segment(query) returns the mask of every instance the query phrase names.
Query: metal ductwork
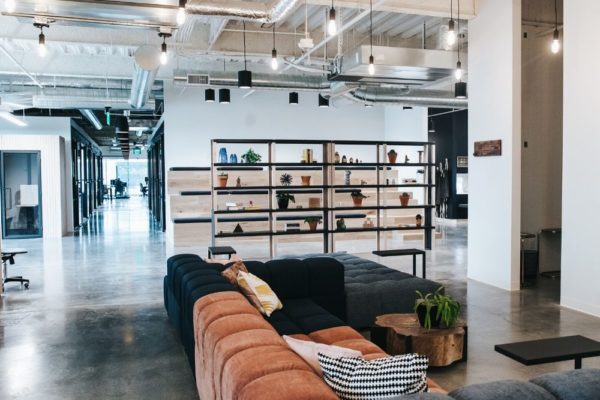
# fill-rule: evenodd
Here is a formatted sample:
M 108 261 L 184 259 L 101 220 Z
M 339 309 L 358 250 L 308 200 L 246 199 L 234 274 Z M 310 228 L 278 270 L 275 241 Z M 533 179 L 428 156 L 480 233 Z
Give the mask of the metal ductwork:
M 103 109 L 108 106 L 114 109 L 130 109 L 129 96 L 129 90 L 123 89 L 112 89 L 108 90 L 100 89 L 53 88 L 44 88 L 43 91 L 29 89 L 32 96 L 32 106 L 36 108 L 53 109 Z M 146 103 L 145 109 L 154 109 L 154 101 L 151 100 Z
M 234 1 L 222 2 L 199 0 L 188 0 L 186 4 L 186 12 L 191 15 L 200 15 L 204 16 L 243 20 L 249 20 L 262 23 L 273 23 L 277 22 L 287 15 L 298 4 L 299 0 L 276 0 L 268 4 L 256 2 L 242 1 Z
M 405 94 L 400 94 L 397 89 L 389 88 L 380 88 L 360 89 L 360 88 L 350 93 L 346 94 L 346 96 L 358 102 L 382 105 L 400 105 L 426 107 L 447 108 L 468 108 L 468 99 L 455 99 L 453 93 L 445 91 L 421 90 L 412 90 Z
M 135 64 L 135 69 L 132 81 L 131 92 L 129 103 L 133 109 L 140 109 L 145 106 L 149 98 L 160 64 L 160 51 L 158 47 L 154 46 L 145 45 L 138 48 L 134 54 Z
M 269 90 L 267 89 L 278 90 L 315 91 L 330 91 L 330 83 L 320 76 L 308 76 L 253 73 L 252 84 L 253 89 Z M 220 72 L 200 73 L 189 73 L 182 71 L 175 71 L 174 82 L 198 86 L 206 86 L 227 87 L 236 88 L 238 85 L 238 79 L 237 72 Z M 196 76 L 201 76 L 203 79 L 196 79 Z M 199 85 L 197 82 L 203 82 Z

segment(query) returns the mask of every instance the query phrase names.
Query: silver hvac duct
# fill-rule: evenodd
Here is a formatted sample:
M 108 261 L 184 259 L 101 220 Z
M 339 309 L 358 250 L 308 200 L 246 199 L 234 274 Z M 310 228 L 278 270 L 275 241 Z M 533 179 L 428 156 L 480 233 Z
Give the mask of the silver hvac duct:
M 134 54 L 135 64 L 135 70 L 132 81 L 131 92 L 129 103 L 133 109 L 138 109 L 143 108 L 149 98 L 160 64 L 160 51 L 158 47 L 154 46 L 145 45 L 139 47 Z
M 252 85 L 253 89 L 261 89 L 309 91 L 330 91 L 330 85 L 323 77 L 317 76 L 302 76 L 296 75 L 253 73 Z M 204 74 L 188 73 L 181 71 L 175 71 L 174 81 L 180 83 L 193 85 L 194 77 L 197 76 L 208 77 L 208 82 L 202 86 L 228 87 L 235 88 L 238 86 L 238 77 L 236 72 L 211 72 Z
M 398 90 L 387 88 L 372 88 L 370 89 L 358 89 L 346 95 L 348 97 L 358 102 L 385 105 L 400 105 L 445 108 L 468 108 L 468 99 L 455 99 L 453 93 L 445 91 L 421 90 L 412 90 L 406 94 L 399 94 Z
M 186 4 L 186 12 L 191 15 L 200 15 L 212 17 L 217 17 L 242 20 L 251 20 L 263 23 L 273 23 L 279 21 L 297 5 L 298 0 L 276 0 L 268 4 L 256 2 L 242 1 L 234 1 L 222 2 L 199 0 L 188 0 Z
M 129 96 L 130 92 L 127 90 L 111 89 L 107 91 L 103 89 L 87 89 L 65 88 L 45 88 L 41 95 L 39 91 L 31 91 L 33 107 L 37 108 L 56 109 L 103 109 L 108 106 L 114 109 L 131 109 L 129 102 Z M 149 100 L 145 106 L 148 109 L 154 109 L 154 100 Z

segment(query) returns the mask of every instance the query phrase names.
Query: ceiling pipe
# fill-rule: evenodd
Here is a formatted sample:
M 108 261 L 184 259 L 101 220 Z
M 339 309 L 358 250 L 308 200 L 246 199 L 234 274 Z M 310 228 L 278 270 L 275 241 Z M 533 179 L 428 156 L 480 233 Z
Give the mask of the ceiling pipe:
M 316 76 L 304 76 L 285 74 L 275 74 L 253 73 L 253 89 L 270 90 L 320 91 L 330 91 L 330 83 L 322 77 Z M 238 82 L 237 72 L 209 72 L 209 82 L 207 86 L 224 87 L 237 88 Z M 183 71 L 176 71 L 174 79 L 175 83 L 187 83 L 187 74 Z
M 381 105 L 389 105 L 446 108 L 468 108 L 468 99 L 455 99 L 453 93 L 444 91 L 426 91 L 412 90 L 407 94 L 398 94 L 397 90 L 391 89 L 378 88 L 373 90 L 363 89 L 358 89 L 345 95 L 347 97 L 361 103 L 369 103 Z
M 136 51 L 134 55 L 135 64 L 134 65 L 135 69 L 132 81 L 131 94 L 129 101 L 132 108 L 137 109 L 143 108 L 149 98 L 160 64 L 160 51 L 158 46 L 153 46 L 145 45 L 139 47 Z
M 274 23 L 279 21 L 287 15 L 290 11 L 294 9 L 300 0 L 278 0 L 269 4 L 245 1 L 230 1 L 225 4 L 221 2 L 201 0 L 188 0 L 186 4 L 186 12 L 190 15 L 197 15 L 243 20 L 249 20 L 262 23 Z
M 90 122 L 92 123 L 96 130 L 102 130 L 103 126 L 102 125 L 95 114 L 89 109 L 81 109 L 80 111 L 83 116 Z

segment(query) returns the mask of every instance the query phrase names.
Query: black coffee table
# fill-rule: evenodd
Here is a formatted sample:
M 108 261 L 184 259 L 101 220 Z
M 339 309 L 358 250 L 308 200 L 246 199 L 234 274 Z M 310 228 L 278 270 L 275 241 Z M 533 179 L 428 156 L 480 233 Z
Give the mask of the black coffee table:
M 496 345 L 494 350 L 527 366 L 555 362 L 571 360 L 575 360 L 575 369 L 581 369 L 583 358 L 600 356 L 600 342 L 578 335 L 572 336 L 544 339 Z
M 236 250 L 229 246 L 218 246 L 214 247 L 210 246 L 212 247 L 208 247 L 208 257 L 209 259 L 217 255 L 227 255 L 230 260 L 232 255 L 232 254 L 236 254 Z
M 426 252 L 423 250 L 411 248 L 412 249 L 402 249 L 373 251 L 372 253 L 380 257 L 403 256 L 412 256 L 413 260 L 413 276 L 416 276 L 416 256 L 421 254 L 422 258 L 422 276 L 425 280 L 426 276 Z

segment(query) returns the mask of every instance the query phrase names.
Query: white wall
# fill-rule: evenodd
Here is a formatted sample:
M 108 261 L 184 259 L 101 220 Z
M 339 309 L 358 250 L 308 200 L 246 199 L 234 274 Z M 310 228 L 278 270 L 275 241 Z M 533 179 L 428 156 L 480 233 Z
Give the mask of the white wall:
M 33 135 L 38 136 L 56 136 L 64 138 L 61 142 L 61 154 L 56 161 L 61 163 L 57 166 L 47 164 L 47 168 L 52 168 L 55 174 L 60 170 L 61 187 L 64 192 L 60 196 L 65 200 L 60 203 L 61 211 L 61 224 L 64 224 L 63 234 L 74 231 L 73 220 L 71 156 L 71 127 L 70 118 L 58 117 L 25 117 L 26 127 L 19 127 L 0 118 L 0 136 L 5 135 L 14 135 L 15 137 L 8 142 L 17 146 L 21 146 L 21 140 L 23 146 L 35 146 L 35 139 L 25 138 Z M 42 191 L 46 190 L 43 184 Z M 42 196 L 46 196 L 45 191 Z
M 479 0 L 478 16 L 469 22 L 469 148 L 473 149 L 474 141 L 502 139 L 503 153 L 501 157 L 475 157 L 471 154 L 469 160 L 469 216 L 468 239 L 468 277 L 492 285 L 509 290 L 517 290 L 519 286 L 520 205 L 521 201 L 520 187 L 521 175 L 520 163 L 521 109 L 521 0 Z
M 563 164 L 563 185 L 561 305 L 600 316 L 600 291 L 597 286 L 600 281 L 600 263 L 597 251 L 600 235 L 598 229 L 600 225 L 600 214 L 595 211 L 600 197 L 600 188 L 597 183 L 597 178 L 600 168 L 598 161 L 598 150 L 600 146 L 600 136 L 598 130 L 598 94 L 600 90 L 600 78 L 597 73 L 600 68 L 600 57 L 597 51 L 597 18 L 600 13 L 600 3 L 596 0 L 564 1 L 564 107 Z

